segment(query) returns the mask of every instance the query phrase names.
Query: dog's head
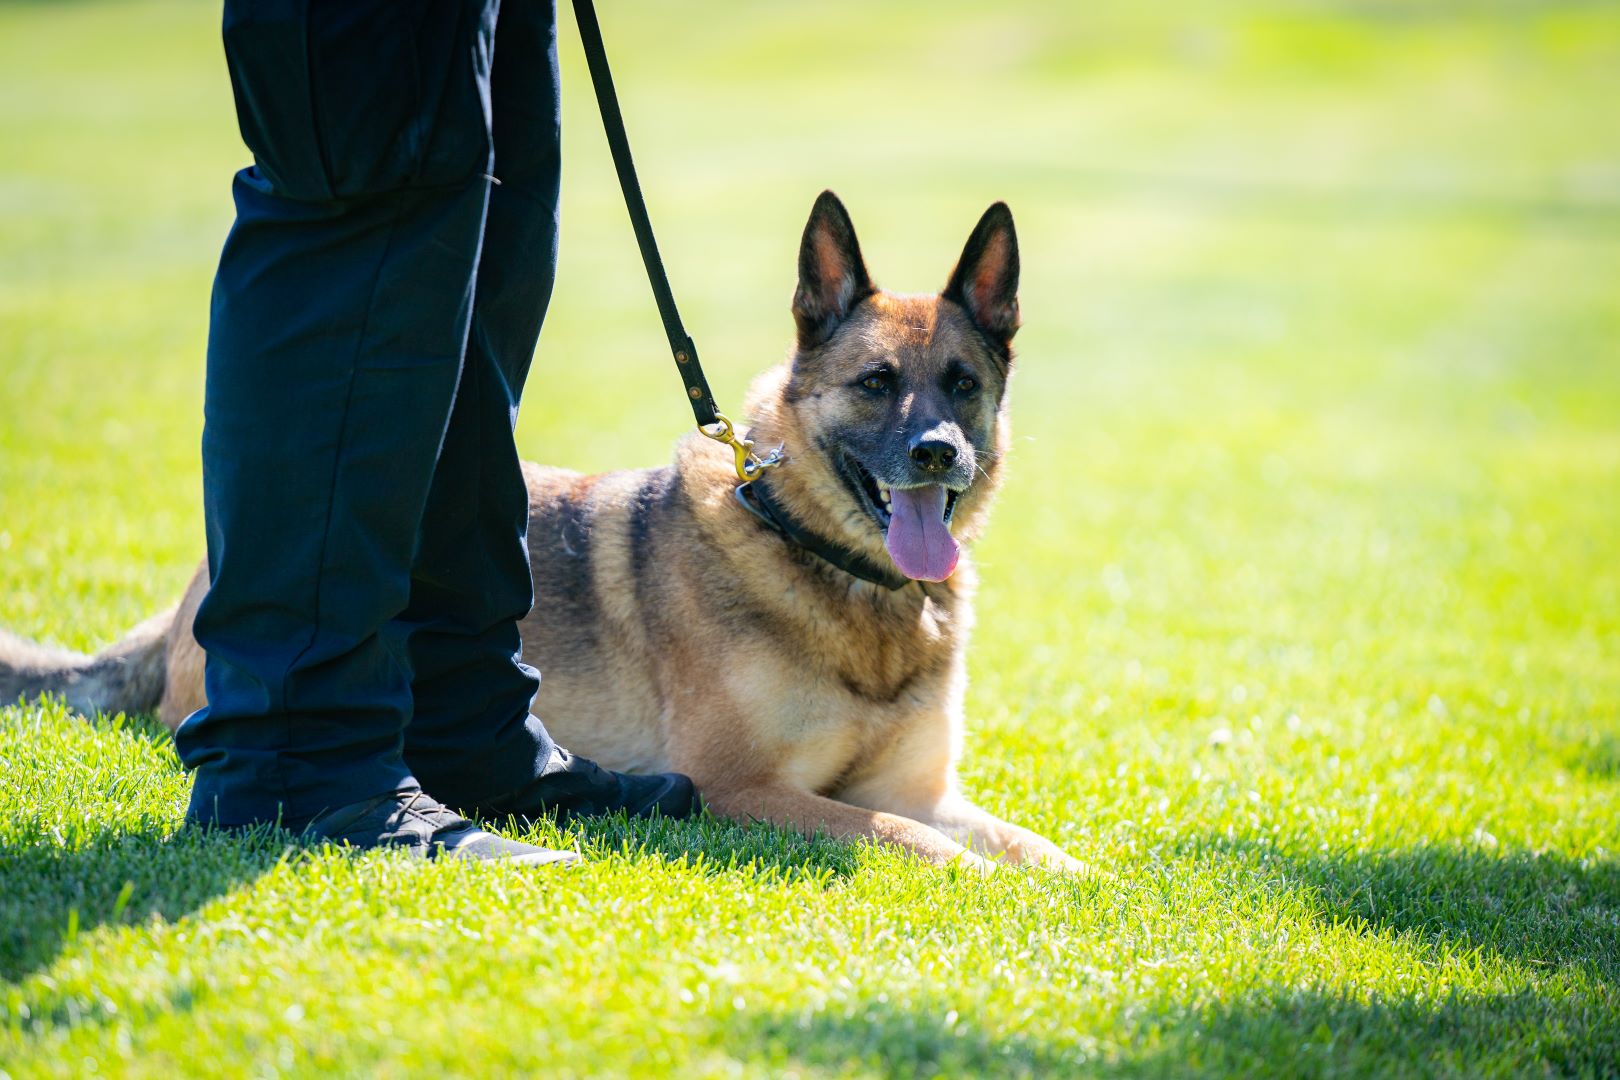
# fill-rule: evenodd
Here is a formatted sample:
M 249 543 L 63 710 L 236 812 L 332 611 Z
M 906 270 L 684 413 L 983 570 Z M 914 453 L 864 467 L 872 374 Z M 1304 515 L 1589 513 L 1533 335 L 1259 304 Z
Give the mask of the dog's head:
M 978 221 L 945 288 L 936 295 L 895 295 L 875 288 L 866 269 L 849 215 L 837 196 L 825 191 L 816 201 L 803 236 L 792 308 L 798 340 L 787 367 L 765 386 L 755 406 L 755 431 L 762 442 L 784 441 L 790 463 L 771 475 L 772 489 L 809 525 L 879 559 L 884 551 L 902 573 L 914 579 L 942 581 L 956 569 L 960 541 L 971 539 L 981 524 L 1009 437 L 1004 401 L 1018 319 L 1019 258 L 1012 216 L 1004 203 L 993 204 Z

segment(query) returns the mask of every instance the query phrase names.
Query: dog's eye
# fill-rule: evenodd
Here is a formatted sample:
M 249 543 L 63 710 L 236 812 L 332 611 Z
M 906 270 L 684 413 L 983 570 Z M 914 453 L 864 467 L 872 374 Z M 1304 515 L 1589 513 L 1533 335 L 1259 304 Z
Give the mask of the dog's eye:
M 969 376 L 963 376 L 956 381 L 955 386 L 956 391 L 962 393 L 970 393 L 978 388 L 978 384 L 976 380 Z
M 889 378 L 886 373 L 874 372 L 866 376 L 861 380 L 860 384 L 864 389 L 875 392 L 885 390 L 889 384 Z

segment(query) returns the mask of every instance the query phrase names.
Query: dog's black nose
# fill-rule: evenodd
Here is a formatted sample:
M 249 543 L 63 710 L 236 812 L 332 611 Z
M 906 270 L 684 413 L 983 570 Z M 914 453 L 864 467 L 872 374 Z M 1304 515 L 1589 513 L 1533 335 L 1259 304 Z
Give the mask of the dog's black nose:
M 912 444 L 909 453 L 911 460 L 927 471 L 944 471 L 952 466 L 957 456 L 956 448 L 948 442 L 935 439 L 921 439 Z

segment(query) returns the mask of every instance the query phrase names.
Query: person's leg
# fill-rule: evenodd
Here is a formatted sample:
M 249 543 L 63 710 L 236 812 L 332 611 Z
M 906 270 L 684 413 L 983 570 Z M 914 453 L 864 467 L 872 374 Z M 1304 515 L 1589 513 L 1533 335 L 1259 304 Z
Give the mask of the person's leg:
M 237 218 L 222 254 L 213 298 L 203 436 L 204 488 L 211 588 L 197 615 L 194 634 L 207 653 L 207 704 L 175 733 L 182 760 L 196 772 L 190 816 L 233 825 L 277 818 L 296 824 L 334 806 L 416 786 L 402 753 L 402 734 L 411 714 L 410 665 L 399 643 L 379 631 L 407 605 L 414 546 L 460 373 L 489 188 L 488 67 L 494 10 L 427 0 L 375 0 L 365 3 L 227 2 L 224 39 L 244 135 L 258 162 L 235 179 Z
M 405 736 L 405 760 L 429 792 L 453 805 L 491 816 L 628 811 L 683 815 L 692 809 L 691 785 L 684 777 L 624 778 L 557 749 L 529 707 L 540 679 L 521 661 L 518 623 L 534 600 L 526 542 L 528 496 L 513 435 L 519 401 L 554 282 L 560 161 L 555 0 L 506 0 L 499 14 L 492 79 L 494 176 L 466 360 L 422 525 L 408 609 L 391 630 L 407 638 L 413 669 L 414 716 Z
M 521 663 L 518 621 L 529 611 L 533 595 L 526 541 L 528 496 L 512 431 L 520 397 L 552 291 L 556 267 L 560 170 L 560 119 L 554 0 L 507 0 L 498 19 L 491 90 L 495 149 L 494 176 L 465 363 L 423 520 L 412 575 L 409 607 L 390 631 L 406 639 L 413 668 L 414 717 L 405 737 L 405 759 L 427 789 L 453 806 L 500 813 L 500 797 L 531 782 L 554 756 L 553 742 L 528 707 L 540 681 L 534 670 Z

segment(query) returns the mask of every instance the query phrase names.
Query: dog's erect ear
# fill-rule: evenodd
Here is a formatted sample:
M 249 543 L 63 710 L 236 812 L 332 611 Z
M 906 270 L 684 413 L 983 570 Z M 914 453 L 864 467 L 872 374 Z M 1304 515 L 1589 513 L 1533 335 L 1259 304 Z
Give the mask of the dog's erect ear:
M 858 303 L 875 291 L 863 261 L 853 226 L 845 207 L 832 191 L 824 191 L 816 200 L 804 232 L 799 257 L 799 278 L 792 305 L 800 349 L 811 349 L 824 343 Z
M 984 213 L 971 235 L 942 295 L 946 299 L 962 306 L 976 325 L 994 342 L 1006 350 L 1019 326 L 1019 308 L 1017 294 L 1019 275 L 1019 255 L 1012 214 L 1004 202 L 996 202 Z

